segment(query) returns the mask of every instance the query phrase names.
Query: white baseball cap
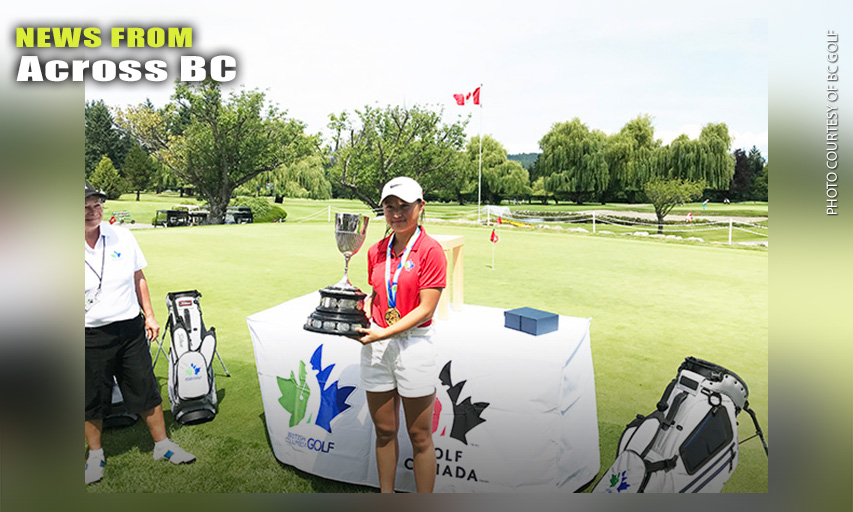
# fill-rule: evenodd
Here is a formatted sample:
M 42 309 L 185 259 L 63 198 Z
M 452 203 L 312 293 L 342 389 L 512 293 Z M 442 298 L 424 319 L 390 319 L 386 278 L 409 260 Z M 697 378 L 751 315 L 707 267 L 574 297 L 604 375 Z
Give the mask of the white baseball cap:
M 388 196 L 395 196 L 407 203 L 412 203 L 418 200 L 423 200 L 423 192 L 421 186 L 412 178 L 401 176 L 393 179 L 386 183 L 382 191 L 380 202 L 381 205 Z

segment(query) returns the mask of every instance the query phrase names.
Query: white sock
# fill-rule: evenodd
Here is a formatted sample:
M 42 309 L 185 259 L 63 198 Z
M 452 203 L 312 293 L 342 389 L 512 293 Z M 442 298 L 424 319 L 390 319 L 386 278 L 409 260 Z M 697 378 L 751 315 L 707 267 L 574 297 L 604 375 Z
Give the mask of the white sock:
M 104 452 L 102 447 L 101 449 L 95 450 L 90 449 L 89 452 L 88 458 L 91 459 L 96 458 L 100 459 L 104 459 Z
M 160 441 L 155 441 L 155 447 L 161 447 L 165 445 L 169 440 L 169 438 L 167 437 Z

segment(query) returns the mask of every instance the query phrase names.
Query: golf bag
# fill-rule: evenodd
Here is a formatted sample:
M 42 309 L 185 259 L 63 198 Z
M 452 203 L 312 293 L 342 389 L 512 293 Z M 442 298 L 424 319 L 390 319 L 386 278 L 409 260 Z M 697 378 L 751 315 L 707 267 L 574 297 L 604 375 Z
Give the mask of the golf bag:
M 224 367 L 221 358 L 216 350 L 216 335 L 214 326 L 208 329 L 204 325 L 199 300 L 201 294 L 195 290 L 181 292 L 167 293 L 166 302 L 169 316 L 163 335 L 163 341 L 167 332 L 172 337 L 168 355 L 168 392 L 172 414 L 176 421 L 183 424 L 198 423 L 212 420 L 217 412 L 217 397 L 212 362 L 215 353 Z M 163 352 L 161 339 L 159 351 Z M 158 353 L 154 365 L 159 357 Z
M 736 417 L 744 409 L 751 416 L 766 453 L 768 449 L 756 417 L 747 400 L 748 390 L 745 382 L 733 372 L 715 364 L 688 356 L 680 366 L 676 378 L 669 383 L 655 411 L 646 416 L 640 415 L 626 427 L 619 440 L 616 460 L 595 487 L 592 492 L 623 493 L 660 492 L 675 493 L 719 492 L 738 464 L 739 448 Z

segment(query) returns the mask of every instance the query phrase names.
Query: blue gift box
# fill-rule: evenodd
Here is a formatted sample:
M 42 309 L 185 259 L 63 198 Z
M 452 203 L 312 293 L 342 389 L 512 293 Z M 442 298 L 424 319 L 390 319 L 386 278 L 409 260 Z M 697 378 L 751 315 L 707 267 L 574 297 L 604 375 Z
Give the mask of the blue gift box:
M 556 314 L 527 307 L 519 308 L 505 311 L 505 327 L 535 335 L 539 335 L 554 331 L 558 329 L 558 320 L 559 316 Z

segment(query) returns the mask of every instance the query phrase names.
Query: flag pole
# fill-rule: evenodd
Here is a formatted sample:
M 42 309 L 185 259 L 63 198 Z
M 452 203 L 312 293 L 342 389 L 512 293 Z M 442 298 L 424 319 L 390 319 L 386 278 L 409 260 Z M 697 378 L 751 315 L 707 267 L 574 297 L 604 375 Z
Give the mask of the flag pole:
M 482 103 L 479 103 L 480 111 L 479 141 L 478 185 L 478 225 L 481 221 L 481 190 L 482 168 Z M 480 95 L 482 92 L 482 82 L 480 85 Z

